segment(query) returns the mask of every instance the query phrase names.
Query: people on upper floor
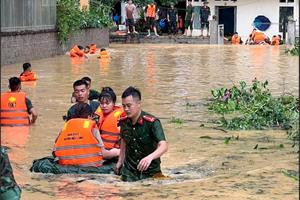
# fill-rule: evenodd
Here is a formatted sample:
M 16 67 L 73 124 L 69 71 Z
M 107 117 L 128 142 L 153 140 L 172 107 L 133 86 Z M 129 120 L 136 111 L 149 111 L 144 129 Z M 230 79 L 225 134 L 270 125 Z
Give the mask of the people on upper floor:
M 88 100 L 98 100 L 100 93 L 97 91 L 93 89 L 91 89 L 91 86 L 92 82 L 91 78 L 86 76 L 87 77 L 84 77 L 80 80 L 83 80 L 87 82 L 89 91 Z M 71 99 L 71 103 L 75 103 L 76 101 L 75 92 L 73 92 L 72 95 Z
M 96 122 L 92 119 L 93 111 L 91 107 L 87 103 L 79 102 L 74 107 L 74 112 L 69 116 L 70 118 L 65 124 L 62 130 L 55 141 L 53 152 L 54 157 L 58 164 L 65 165 L 72 165 L 84 167 L 100 167 L 103 165 L 104 159 L 108 159 L 119 156 L 120 149 L 113 148 L 109 150 L 106 150 L 103 144 Z
M 9 87 L 10 91 L 2 93 L 1 94 L 1 126 L 26 126 L 32 124 L 34 124 L 38 116 L 36 109 L 33 106 L 30 100 L 27 98 L 25 93 L 21 91 L 21 82 L 19 78 L 17 77 L 11 77 L 9 80 Z
M 73 83 L 74 95 L 76 99 L 76 104 L 72 105 L 67 112 L 67 115 L 63 117 L 66 121 L 67 120 L 71 119 L 71 116 L 73 116 L 75 111 L 76 105 L 77 104 L 80 103 L 87 103 L 91 108 L 93 112 L 94 113 L 100 105 L 98 101 L 89 100 L 88 98 L 89 96 L 89 88 L 88 84 L 85 80 L 79 79 L 81 80 L 77 80 Z M 93 115 L 93 116 L 96 121 L 98 120 L 97 116 Z
M 203 30 L 205 29 L 207 30 L 207 34 L 206 36 L 210 35 L 209 34 L 209 24 L 208 19 L 211 14 L 210 7 L 208 5 L 208 1 L 204 0 L 206 1 L 203 1 L 203 6 L 201 6 L 200 11 L 200 19 L 201 27 L 200 25 L 201 34 L 199 35 L 203 36 Z
M 118 125 L 118 120 L 119 122 L 120 117 L 126 115 L 124 112 L 122 107 L 114 105 L 116 104 L 116 95 L 112 88 L 108 87 L 104 87 L 101 92 L 99 97 L 100 105 L 98 109 L 97 109 L 95 113 L 99 116 L 99 121 L 98 125 L 100 132 L 101 137 L 103 141 L 104 145 L 106 149 L 116 148 L 120 148 L 120 129 Z
M 24 63 L 23 66 L 23 71 L 20 75 L 20 77 L 19 77 L 21 81 L 33 81 L 37 80 L 37 76 L 36 73 L 34 73 L 31 69 L 31 64 L 29 63 Z

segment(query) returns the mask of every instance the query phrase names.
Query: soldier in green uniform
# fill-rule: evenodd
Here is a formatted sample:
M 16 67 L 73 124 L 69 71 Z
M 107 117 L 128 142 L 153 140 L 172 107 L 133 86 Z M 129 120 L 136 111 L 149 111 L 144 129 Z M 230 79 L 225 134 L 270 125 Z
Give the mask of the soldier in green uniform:
M 100 104 L 99 101 L 95 101 L 91 100 L 88 99 L 89 93 L 89 89 L 88 84 L 85 80 L 79 79 L 81 80 L 78 80 L 73 83 L 73 86 L 75 97 L 77 101 L 77 102 L 86 103 L 90 106 L 94 114 L 95 110 L 96 111 Z M 72 105 L 67 112 L 67 115 L 63 117 L 64 119 L 69 120 L 74 113 L 75 111 L 75 106 L 76 104 Z M 97 116 L 93 115 L 93 118 Z M 97 120 L 96 117 L 95 120 Z
M 167 151 L 168 147 L 162 126 L 159 120 L 153 116 L 141 110 L 141 94 L 139 90 L 130 86 L 122 93 L 122 104 L 127 117 L 121 118 L 119 123 L 121 128 L 121 145 L 119 158 L 116 167 L 116 173 L 121 173 L 121 179 L 124 181 L 135 181 L 147 178 L 163 176 L 161 172 L 160 163 L 160 157 Z

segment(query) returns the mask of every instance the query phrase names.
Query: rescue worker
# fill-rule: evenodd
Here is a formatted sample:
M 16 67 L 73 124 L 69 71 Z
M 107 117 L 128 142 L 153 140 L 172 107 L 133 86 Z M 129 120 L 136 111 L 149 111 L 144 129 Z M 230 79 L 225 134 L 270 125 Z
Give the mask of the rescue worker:
M 135 181 L 152 177 L 164 177 L 161 171 L 160 164 L 160 157 L 166 152 L 168 147 L 162 126 L 159 119 L 145 112 L 141 108 L 141 94 L 139 90 L 130 86 L 122 93 L 122 103 L 126 116 L 120 119 L 121 135 L 121 145 L 119 158 L 116 167 L 115 171 L 118 175 L 121 171 L 121 179 L 124 181 Z
M 87 53 L 91 54 L 95 54 L 97 50 L 96 44 L 93 44 L 86 46 L 84 50 L 84 53 L 87 54 Z
M 24 63 L 23 66 L 23 71 L 20 75 L 20 77 L 19 77 L 21 81 L 33 81 L 37 80 L 37 75 L 32 71 L 31 70 L 31 64 L 29 63 Z
M 281 35 L 273 35 L 271 43 L 271 45 L 281 45 L 282 44 Z
M 148 33 L 147 37 L 149 37 L 151 35 L 150 31 L 152 28 L 155 34 L 155 36 L 160 36 L 157 34 L 157 30 L 155 25 L 155 21 L 156 13 L 157 9 L 155 4 L 153 0 L 151 3 L 146 6 L 145 11 L 146 12 L 145 19 L 146 22 L 148 27 Z
M 84 49 L 83 47 L 79 45 L 75 45 L 70 51 L 70 57 L 86 57 L 87 59 L 87 56 L 85 54 Z
M 99 126 L 100 134 L 106 149 L 119 148 L 120 148 L 120 130 L 118 124 L 118 122 L 120 118 L 120 116 L 125 115 L 123 108 L 120 107 L 115 105 L 116 101 L 116 95 L 111 87 L 104 87 L 101 92 L 99 97 L 100 105 L 98 109 L 97 109 L 95 113 L 99 116 Z
M 79 102 L 74 107 L 74 111 L 70 117 L 70 120 L 65 123 L 64 127 L 57 138 L 54 145 L 53 154 L 58 164 L 65 165 L 72 165 L 86 167 L 101 167 L 103 163 L 104 158 L 108 159 L 119 155 L 120 150 L 115 148 L 110 150 L 106 150 L 101 139 L 100 135 L 99 130 L 96 123 L 92 118 L 93 112 L 91 108 L 87 103 Z
M 89 88 L 88 84 L 85 80 L 79 79 L 81 80 L 77 80 L 73 83 L 74 95 L 76 99 L 76 104 L 70 107 L 68 111 L 67 110 L 67 115 L 62 117 L 65 120 L 69 120 L 74 114 L 76 106 L 77 103 L 86 103 L 90 106 L 93 112 L 94 113 L 100 105 L 98 101 L 89 100 L 88 98 L 89 94 Z M 97 120 L 97 118 L 94 119 Z
M 102 48 L 100 51 L 99 56 L 96 58 L 105 59 L 111 59 L 111 57 L 108 52 L 105 48 Z
M 25 93 L 21 91 L 21 82 L 19 78 L 17 77 L 11 77 L 9 80 L 9 87 L 11 91 L 10 92 L 6 92 L 1 94 L 1 126 L 26 126 L 30 124 L 34 124 L 36 120 L 38 115 L 35 109 L 32 105 L 31 101 L 27 98 Z M 31 114 L 31 118 L 30 120 L 30 116 Z
M 86 76 L 87 77 L 82 77 L 84 78 L 80 79 L 86 81 L 88 85 L 89 93 L 88 100 L 98 100 L 100 93 L 97 91 L 93 89 L 91 89 L 91 85 L 92 81 L 91 78 Z M 72 94 L 71 101 L 71 103 L 75 103 L 76 102 L 75 93 L 74 91 Z
M 235 32 L 232 37 L 231 39 L 231 43 L 235 45 L 236 44 L 242 44 L 243 43 L 240 36 L 239 37 L 238 32 Z

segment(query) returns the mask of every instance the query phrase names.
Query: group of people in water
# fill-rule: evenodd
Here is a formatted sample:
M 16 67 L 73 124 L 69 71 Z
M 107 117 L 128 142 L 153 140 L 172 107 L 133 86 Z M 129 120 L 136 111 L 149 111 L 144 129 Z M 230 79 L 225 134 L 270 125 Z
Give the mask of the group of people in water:
M 84 47 L 80 45 L 75 45 L 70 49 L 69 53 L 70 57 L 76 58 L 77 57 L 83 57 L 88 58 L 87 55 L 90 54 L 96 54 L 98 51 L 96 44 L 89 44 L 91 45 L 87 45 L 84 49 Z M 111 57 L 107 50 L 105 48 L 101 48 L 97 57 L 97 58 L 102 59 L 110 59 Z
M 245 42 L 246 45 L 279 45 L 283 44 L 283 42 L 281 36 L 282 35 L 273 35 L 271 41 L 270 38 L 263 32 L 258 31 L 256 30 L 258 29 L 254 28 L 249 36 Z M 241 38 L 236 31 L 231 38 L 231 44 L 235 44 L 234 45 L 238 44 L 242 44 L 243 42 Z
M 114 172 L 120 176 L 123 181 L 135 181 L 146 178 L 155 177 L 164 177 L 161 171 L 160 164 L 160 157 L 166 152 L 168 147 L 163 129 L 159 119 L 150 114 L 143 111 L 141 105 L 141 92 L 136 88 L 131 86 L 125 89 L 121 96 L 122 100 L 122 106 L 116 106 L 117 96 L 111 87 L 103 87 L 101 92 L 91 89 L 91 78 L 87 76 L 73 82 L 73 92 L 71 96 L 71 102 L 73 105 L 68 109 L 67 113 L 63 118 L 65 122 L 64 126 L 54 142 L 53 153 L 54 159 L 58 165 L 67 166 L 90 167 L 101 167 L 108 163 L 114 165 Z M 32 73 L 30 63 L 24 63 L 23 67 L 24 71 L 20 77 L 10 77 L 9 84 L 10 91 L 1 93 L 1 126 L 27 126 L 35 123 L 38 116 L 36 111 L 31 102 L 27 97 L 25 93 L 21 91 L 21 81 L 24 74 Z M 32 81 L 36 81 L 36 74 L 35 77 Z

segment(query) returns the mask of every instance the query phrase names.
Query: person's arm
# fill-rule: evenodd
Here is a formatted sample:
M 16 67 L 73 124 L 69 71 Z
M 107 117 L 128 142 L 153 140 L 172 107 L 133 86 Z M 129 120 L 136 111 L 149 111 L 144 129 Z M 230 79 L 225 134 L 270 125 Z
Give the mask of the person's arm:
M 123 164 L 125 159 L 125 155 L 126 145 L 124 139 L 121 139 L 120 152 L 117 164 L 116 165 L 115 172 L 116 174 L 120 174 L 120 170 Z
M 120 151 L 119 149 L 114 148 L 110 150 L 105 149 L 103 142 L 103 140 L 101 138 L 100 133 L 98 128 L 94 128 L 93 130 L 93 134 L 94 136 L 98 141 L 98 143 L 101 149 L 102 154 L 104 159 L 109 159 L 115 157 L 117 157 L 119 155 Z
M 147 170 L 150 165 L 152 161 L 152 160 L 156 159 L 160 157 L 167 151 L 168 147 L 167 142 L 165 141 L 160 141 L 156 150 L 152 153 L 142 159 L 139 163 L 137 167 L 137 168 L 139 171 L 143 171 Z
M 30 110 L 31 116 L 30 124 L 34 124 L 38 116 L 37 112 L 33 106 Z

